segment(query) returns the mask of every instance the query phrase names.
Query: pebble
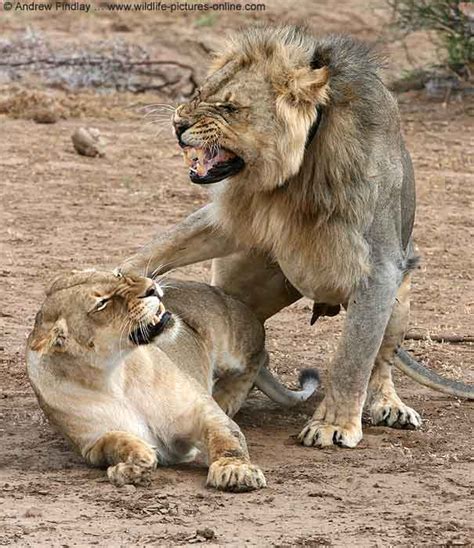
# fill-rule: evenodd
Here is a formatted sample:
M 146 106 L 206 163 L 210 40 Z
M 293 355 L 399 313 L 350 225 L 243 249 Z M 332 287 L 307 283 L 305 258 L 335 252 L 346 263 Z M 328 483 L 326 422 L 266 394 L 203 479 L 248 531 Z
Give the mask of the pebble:
M 206 539 L 206 540 L 210 540 L 215 539 L 216 535 L 215 531 L 210 528 L 206 528 L 202 529 L 198 529 L 196 532 L 197 535 L 202 537 Z
M 42 517 L 42 513 L 40 510 L 33 507 L 26 510 L 24 516 L 27 517 Z
M 99 129 L 93 128 L 87 128 L 81 127 L 76 130 L 71 137 L 74 148 L 81 155 L 92 157 L 101 157 L 105 155 L 105 145 L 101 137 Z

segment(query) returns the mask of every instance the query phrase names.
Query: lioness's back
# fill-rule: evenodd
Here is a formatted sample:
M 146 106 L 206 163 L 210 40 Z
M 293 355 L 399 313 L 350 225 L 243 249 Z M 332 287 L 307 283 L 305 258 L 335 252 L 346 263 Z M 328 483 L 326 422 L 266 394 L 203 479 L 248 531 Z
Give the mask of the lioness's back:
M 191 328 L 214 345 L 218 343 L 219 336 L 224 333 L 233 338 L 233 344 L 241 344 L 245 341 L 246 351 L 250 353 L 258 352 L 263 348 L 265 338 L 263 326 L 252 311 L 244 304 L 230 296 L 219 288 L 203 283 L 170 279 L 164 285 L 164 295 L 163 300 L 167 309 L 180 318 Z

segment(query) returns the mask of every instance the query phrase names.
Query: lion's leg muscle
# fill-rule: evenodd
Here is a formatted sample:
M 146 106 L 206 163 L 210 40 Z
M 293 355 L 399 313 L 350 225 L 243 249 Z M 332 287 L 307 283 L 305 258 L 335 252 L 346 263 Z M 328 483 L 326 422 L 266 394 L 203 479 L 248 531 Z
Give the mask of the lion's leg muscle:
M 416 428 L 420 426 L 421 420 L 417 412 L 404 404 L 396 393 L 392 378 L 392 371 L 396 349 L 402 342 L 408 325 L 410 306 L 410 274 L 407 274 L 399 288 L 391 316 L 385 332 L 381 347 L 377 355 L 369 384 L 367 403 L 372 422 L 376 425 L 383 425 L 400 428 Z
M 207 485 L 218 489 L 237 492 L 248 491 L 265 487 L 266 482 L 261 469 L 250 462 L 248 451 L 245 438 L 237 424 L 228 417 L 220 408 L 215 401 L 211 399 L 206 406 L 200 430 L 203 442 L 207 449 L 209 464 L 209 470 L 207 480 Z
M 148 444 L 138 437 L 127 432 L 119 431 L 111 431 L 100 437 L 84 456 L 90 464 L 101 467 L 108 466 L 107 474 L 111 482 L 118 486 L 126 484 L 143 484 L 149 482 L 151 471 L 157 466 L 157 458 L 155 450 Z
M 256 252 L 239 252 L 224 258 L 214 260 L 212 267 L 212 284 L 221 288 L 227 293 L 245 303 L 256 315 L 262 323 L 282 309 L 301 298 L 301 294 L 294 288 L 286 278 L 278 265 L 265 254 Z
M 236 244 L 213 224 L 213 213 L 212 204 L 208 204 L 189 216 L 185 220 L 166 231 L 141 249 L 138 253 L 127 259 L 120 267 L 120 271 L 125 274 L 130 273 L 152 277 L 166 272 L 175 268 L 181 267 L 217 257 L 225 256 L 236 251 Z
M 349 301 L 343 336 L 330 371 L 328 384 L 324 398 L 313 417 L 298 436 L 303 445 L 324 447 L 335 444 L 350 447 L 355 447 L 362 437 L 361 415 L 366 396 L 368 383 L 375 358 L 380 347 L 391 313 L 401 275 L 394 263 L 382 260 L 375 264 L 370 278 L 365 282 L 361 282 Z

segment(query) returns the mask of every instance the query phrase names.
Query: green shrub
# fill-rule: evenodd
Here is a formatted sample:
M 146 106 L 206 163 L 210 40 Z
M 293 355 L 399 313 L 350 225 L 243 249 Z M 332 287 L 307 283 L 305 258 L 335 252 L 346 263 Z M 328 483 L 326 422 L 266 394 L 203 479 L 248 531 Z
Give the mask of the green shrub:
M 444 49 L 448 66 L 459 74 L 469 75 L 474 59 L 474 41 L 473 37 L 474 21 L 472 15 L 468 15 L 468 9 L 472 9 L 472 2 L 455 0 L 386 0 L 393 9 L 395 14 L 395 23 L 398 28 L 407 33 L 418 30 L 430 30 L 436 33 L 440 46 Z

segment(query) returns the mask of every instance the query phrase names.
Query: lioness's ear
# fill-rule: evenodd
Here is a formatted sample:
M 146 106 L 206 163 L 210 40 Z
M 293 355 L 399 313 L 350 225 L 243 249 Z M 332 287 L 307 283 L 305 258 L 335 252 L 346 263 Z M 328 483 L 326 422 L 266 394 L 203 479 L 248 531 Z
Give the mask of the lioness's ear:
M 281 91 L 284 99 L 295 106 L 301 103 L 321 104 L 326 102 L 327 98 L 327 85 L 329 77 L 329 72 L 328 67 L 324 66 L 313 70 L 309 67 L 300 68 L 294 70 L 287 76 L 285 84 Z
M 65 345 L 68 333 L 66 321 L 61 318 L 54 323 L 52 327 L 48 328 L 40 327 L 34 330 L 30 346 L 32 350 L 44 354 L 48 353 L 50 351 L 61 350 Z

